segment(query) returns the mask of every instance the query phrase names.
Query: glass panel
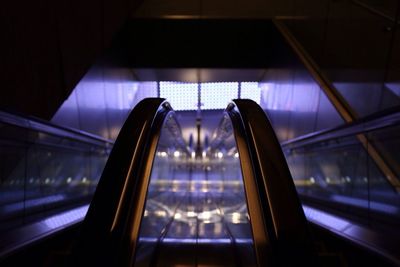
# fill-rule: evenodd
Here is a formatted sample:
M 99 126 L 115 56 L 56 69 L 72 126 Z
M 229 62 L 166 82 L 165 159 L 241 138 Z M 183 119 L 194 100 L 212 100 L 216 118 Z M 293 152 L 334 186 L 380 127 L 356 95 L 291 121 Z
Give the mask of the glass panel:
M 368 165 L 370 177 L 369 185 L 370 185 L 370 202 L 371 209 L 379 211 L 379 213 L 371 213 L 375 224 L 377 224 L 376 221 L 383 220 L 387 223 L 393 224 L 399 226 L 400 216 L 400 195 L 395 191 L 373 160 L 371 158 Z M 385 162 L 391 169 L 395 177 L 400 178 L 400 140 L 399 138 L 400 126 L 396 126 L 368 133 L 369 145 L 372 145 L 378 152 Z
M 324 210 L 328 210 L 380 230 L 390 231 L 400 227 L 400 196 L 389 182 L 382 170 L 382 165 L 376 163 L 375 150 L 393 172 L 395 177 L 399 177 L 399 160 L 398 153 L 400 146 L 398 138 L 399 126 L 396 126 L 364 134 L 368 142 L 361 144 L 362 136 L 343 137 L 320 142 L 292 149 L 288 147 L 284 148 L 290 169 L 298 191 L 305 204 L 316 205 Z
M 89 202 L 104 167 L 109 152 L 104 142 L 104 147 L 57 136 L 0 123 L 0 233 L 43 219 L 48 216 Z
M 296 185 L 299 191 L 307 195 L 316 196 L 326 199 L 330 198 L 332 194 L 338 193 L 350 196 L 356 194 L 353 183 L 365 174 L 359 172 L 357 166 L 362 165 L 366 161 L 359 157 L 361 146 L 354 138 L 346 138 L 331 141 L 326 143 L 320 143 L 292 151 L 288 156 L 288 160 Z M 360 189 L 361 182 L 356 189 Z
M 197 155 L 193 153 L 186 152 L 186 148 L 177 146 L 167 125 L 167 121 L 162 131 L 155 158 L 148 191 L 145 209 L 141 224 L 139 242 L 137 249 L 135 266 L 195 266 L 211 264 L 221 266 L 232 266 L 236 265 L 251 266 L 255 265 L 252 236 L 244 191 L 240 165 L 232 131 L 218 146 L 211 145 L 212 148 Z
M 25 148 L 21 146 L 17 146 L 14 144 L 1 142 L 0 147 L 0 157 L 1 161 L 0 168 L 0 232 L 20 225 L 24 222 L 22 216 L 16 219 L 17 215 L 24 211 L 24 193 L 25 171 Z

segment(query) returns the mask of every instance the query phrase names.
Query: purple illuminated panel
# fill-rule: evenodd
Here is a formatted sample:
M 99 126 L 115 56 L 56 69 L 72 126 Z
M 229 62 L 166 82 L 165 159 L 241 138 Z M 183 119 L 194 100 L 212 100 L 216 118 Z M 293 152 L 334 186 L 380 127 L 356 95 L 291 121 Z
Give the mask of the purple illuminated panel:
M 81 207 L 72 210 L 55 215 L 44 220 L 44 224 L 49 228 L 52 230 L 63 227 L 65 227 L 70 224 L 78 221 L 83 219 L 85 216 L 89 207 L 89 205 L 86 205 Z
M 103 69 L 93 67 L 78 84 L 69 97 L 59 109 L 52 119 L 52 122 L 60 125 L 74 128 L 107 138 L 115 140 L 126 118 L 134 106 L 143 99 L 149 97 L 157 97 L 158 93 L 157 82 L 135 82 L 130 72 L 123 69 Z
M 232 99 L 236 99 L 238 96 L 238 82 L 221 83 L 201 83 L 201 101 L 203 110 L 222 109 L 226 108 L 228 104 Z
M 196 83 L 167 82 L 159 82 L 160 90 L 160 97 L 165 98 L 169 101 L 174 110 L 178 111 L 189 110 L 197 110 L 198 100 L 198 84 Z
M 332 104 L 318 85 L 308 73 L 305 69 L 291 70 L 272 69 L 266 73 L 265 82 L 259 83 L 260 93 L 260 105 L 267 114 L 280 141 L 290 140 L 290 139 L 323 129 L 336 126 L 344 122 Z
M 198 104 L 199 86 L 200 88 L 200 94 L 201 110 L 210 110 L 225 109 L 228 103 L 234 99 L 238 98 L 238 89 L 239 83 L 237 82 L 199 83 L 165 82 L 160 82 L 160 97 L 166 98 L 171 104 L 174 109 L 178 111 L 183 110 L 196 110 Z M 242 89 L 241 98 L 251 99 L 260 104 L 260 89 L 257 82 L 241 82 Z
M 261 95 L 261 105 L 263 109 L 270 110 L 290 111 L 301 112 L 316 112 L 318 108 L 319 96 L 319 91 L 320 89 L 312 84 L 305 83 L 292 85 L 292 83 L 260 83 Z
M 400 82 L 391 82 L 389 83 L 385 83 L 385 85 L 388 89 L 389 90 L 394 94 L 399 97 L 400 97 Z
M 243 99 L 250 99 L 254 101 L 258 104 L 260 104 L 261 91 L 258 82 L 242 82 L 241 85 L 241 89 L 240 98 Z

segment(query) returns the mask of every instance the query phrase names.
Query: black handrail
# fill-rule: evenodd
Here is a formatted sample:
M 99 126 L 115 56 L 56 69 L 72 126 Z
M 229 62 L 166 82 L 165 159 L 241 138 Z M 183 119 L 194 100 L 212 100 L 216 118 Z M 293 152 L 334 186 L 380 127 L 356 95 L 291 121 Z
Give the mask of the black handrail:
M 14 113 L 6 112 L 0 110 L 0 122 L 17 127 L 25 129 L 44 133 L 59 137 L 66 138 L 74 140 L 78 140 L 90 144 L 100 146 L 104 146 L 104 144 L 112 146 L 114 142 L 113 141 L 90 133 L 67 127 L 58 125 L 38 118 L 23 115 Z
M 400 124 L 400 107 L 396 107 L 368 116 L 358 120 L 351 123 L 341 125 L 333 128 L 320 131 L 294 138 L 290 140 L 281 143 L 282 147 L 298 147 L 323 141 L 345 137 L 349 136 L 353 136 L 359 134 L 383 129 L 389 127 L 395 126 Z
M 234 100 L 226 111 L 231 119 L 234 128 L 244 180 L 246 194 L 255 242 L 255 246 L 258 262 L 261 267 L 267 264 L 283 266 L 317 266 L 317 259 L 309 235 L 307 222 L 286 161 L 271 124 L 263 111 L 253 100 Z M 263 232 L 266 236 L 263 240 L 258 240 Z M 269 259 L 261 258 L 264 252 Z M 253 189 L 251 180 L 256 181 Z M 264 222 L 255 224 L 261 218 Z M 258 209 L 254 216 L 254 208 Z
M 83 226 L 81 239 L 75 251 L 73 261 L 74 266 L 133 266 L 135 253 L 138 240 L 138 234 L 153 162 L 163 123 L 172 110 L 167 102 L 162 99 L 145 99 L 137 105 L 129 116 L 118 137 L 101 178 Z M 255 245 L 258 266 L 270 265 L 275 266 L 313 266 L 315 260 L 308 235 L 305 217 L 301 207 L 285 160 L 272 128 L 260 107 L 254 101 L 236 100 L 226 109 L 226 114 L 231 118 L 240 157 Z
M 127 119 L 116 141 L 96 190 L 95 194 L 84 222 L 81 239 L 74 253 L 73 260 L 73 266 L 133 266 L 141 217 L 144 211 L 144 204 L 152 166 L 160 133 L 164 120 L 172 110 L 169 104 L 160 98 L 149 98 L 142 101 L 136 106 Z

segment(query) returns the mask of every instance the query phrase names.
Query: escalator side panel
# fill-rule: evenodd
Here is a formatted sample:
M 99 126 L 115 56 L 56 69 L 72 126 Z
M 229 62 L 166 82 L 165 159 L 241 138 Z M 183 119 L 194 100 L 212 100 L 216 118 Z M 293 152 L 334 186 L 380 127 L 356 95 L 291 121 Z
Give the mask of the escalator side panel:
M 257 183 L 260 196 L 265 196 L 266 203 L 263 204 L 265 218 L 271 217 L 273 223 L 277 251 L 282 265 L 287 266 L 301 266 L 302 264 L 313 265 L 316 258 L 314 254 L 309 236 L 306 220 L 292 179 L 286 161 L 272 127 L 268 119 L 262 109 L 254 102 L 250 100 L 233 100 L 240 114 L 248 139 L 249 149 L 252 153 L 252 160 L 256 174 Z
M 137 219 L 141 217 L 143 205 L 141 205 L 145 196 L 148 178 L 142 176 L 147 174 L 152 164 L 161 124 L 170 109 L 167 105 L 163 104 L 164 99 L 149 99 L 141 101 L 130 114 L 119 134 L 103 173 L 91 204 L 83 226 L 81 239 L 74 253 L 73 264 L 80 266 L 104 266 L 129 265 L 133 257 L 136 240 L 133 232 L 138 229 Z

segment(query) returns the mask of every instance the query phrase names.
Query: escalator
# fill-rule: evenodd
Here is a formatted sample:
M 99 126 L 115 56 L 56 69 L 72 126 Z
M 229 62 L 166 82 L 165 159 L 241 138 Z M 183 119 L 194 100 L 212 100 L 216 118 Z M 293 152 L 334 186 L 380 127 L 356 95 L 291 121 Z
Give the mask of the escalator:
M 103 169 L 113 142 L 100 137 L 69 128 L 58 126 L 36 118 L 0 111 L 0 158 L 1 162 L 0 171 L 0 265 L 5 265 L 8 259 L 17 255 L 26 248 L 37 244 L 44 240 L 74 227 L 83 220 Z
M 333 201 L 352 185 L 345 177 L 338 179 L 330 172 L 331 183 L 325 178 L 322 183 L 313 170 L 318 170 L 325 176 L 330 157 L 320 151 L 337 151 L 337 155 L 350 154 L 359 143 L 349 136 L 367 134 L 376 138 L 379 132 L 385 132 L 386 144 L 391 140 L 388 136 L 392 127 L 398 127 L 398 115 L 394 114 L 368 119 L 360 123 L 319 133 L 283 144 L 284 151 L 293 175 L 293 180 L 274 132 L 264 113 L 258 105 L 248 100 L 234 100 L 223 113 L 220 123 L 209 143 L 200 148 L 187 145 L 183 139 L 177 117 L 168 103 L 162 99 L 146 99 L 135 107 L 123 127 L 107 162 L 85 220 L 83 224 L 56 237 L 49 232 L 47 240 L 36 246 L 31 245 L 1 263 L 4 267 L 31 264 L 42 266 L 282 266 L 354 266 L 372 264 L 382 266 L 396 266 L 396 259 L 376 249 L 383 241 L 350 221 L 334 217 L 347 207 Z M 306 219 L 324 229 L 324 224 L 337 223 L 332 229 L 344 229 L 334 234 L 344 238 L 344 242 L 327 236 L 314 226 L 309 229 Z M 62 221 L 71 222 L 71 212 L 65 208 L 61 214 L 54 210 L 52 217 L 44 218 L 43 223 L 57 225 Z M 68 191 L 88 193 L 95 183 L 68 183 L 69 177 L 64 176 L 65 181 L 73 188 Z M 365 252 L 353 245 L 361 242 L 352 233 L 365 236 L 378 243 L 370 245 Z M 298 173 L 299 162 L 306 162 L 318 167 L 302 168 L 313 173 L 312 179 Z M 59 259 L 49 261 L 48 251 L 58 249 Z M 347 215 L 360 219 L 359 207 L 352 205 L 353 214 Z M 353 199 L 366 194 L 355 187 Z M 35 140 L 53 140 L 45 135 L 37 135 Z M 383 256 L 384 260 L 370 255 L 371 251 Z M 328 246 L 336 246 L 336 252 L 327 251 Z M 318 151 L 320 160 L 312 160 Z M 336 215 L 328 214 L 328 210 L 336 210 Z M 302 199 L 301 206 L 294 184 Z M 388 221 L 386 217 L 375 215 L 381 220 Z M 396 246 L 389 244 L 389 248 L 395 250 Z M 34 151 L 32 144 L 27 151 Z M 57 186 L 64 192 L 66 187 Z
M 188 147 L 183 140 L 180 128 L 172 108 L 162 99 L 146 99 L 137 105 L 126 121 L 114 146 L 98 186 L 84 223 L 80 240 L 70 263 L 75 266 L 256 266 L 312 266 L 317 264 L 303 211 L 282 152 L 272 129 L 261 108 L 250 100 L 234 100 L 227 108 L 210 144 L 201 150 Z
M 386 260 L 388 264 L 396 266 L 400 265 L 399 248 L 400 237 L 398 233 L 400 219 L 399 168 L 398 137 L 400 118 L 400 111 L 398 107 L 363 118 L 355 122 L 290 140 L 281 144 L 285 154 L 308 220 L 318 227 L 324 229 L 328 232 L 351 242 L 372 254 L 377 254 Z

